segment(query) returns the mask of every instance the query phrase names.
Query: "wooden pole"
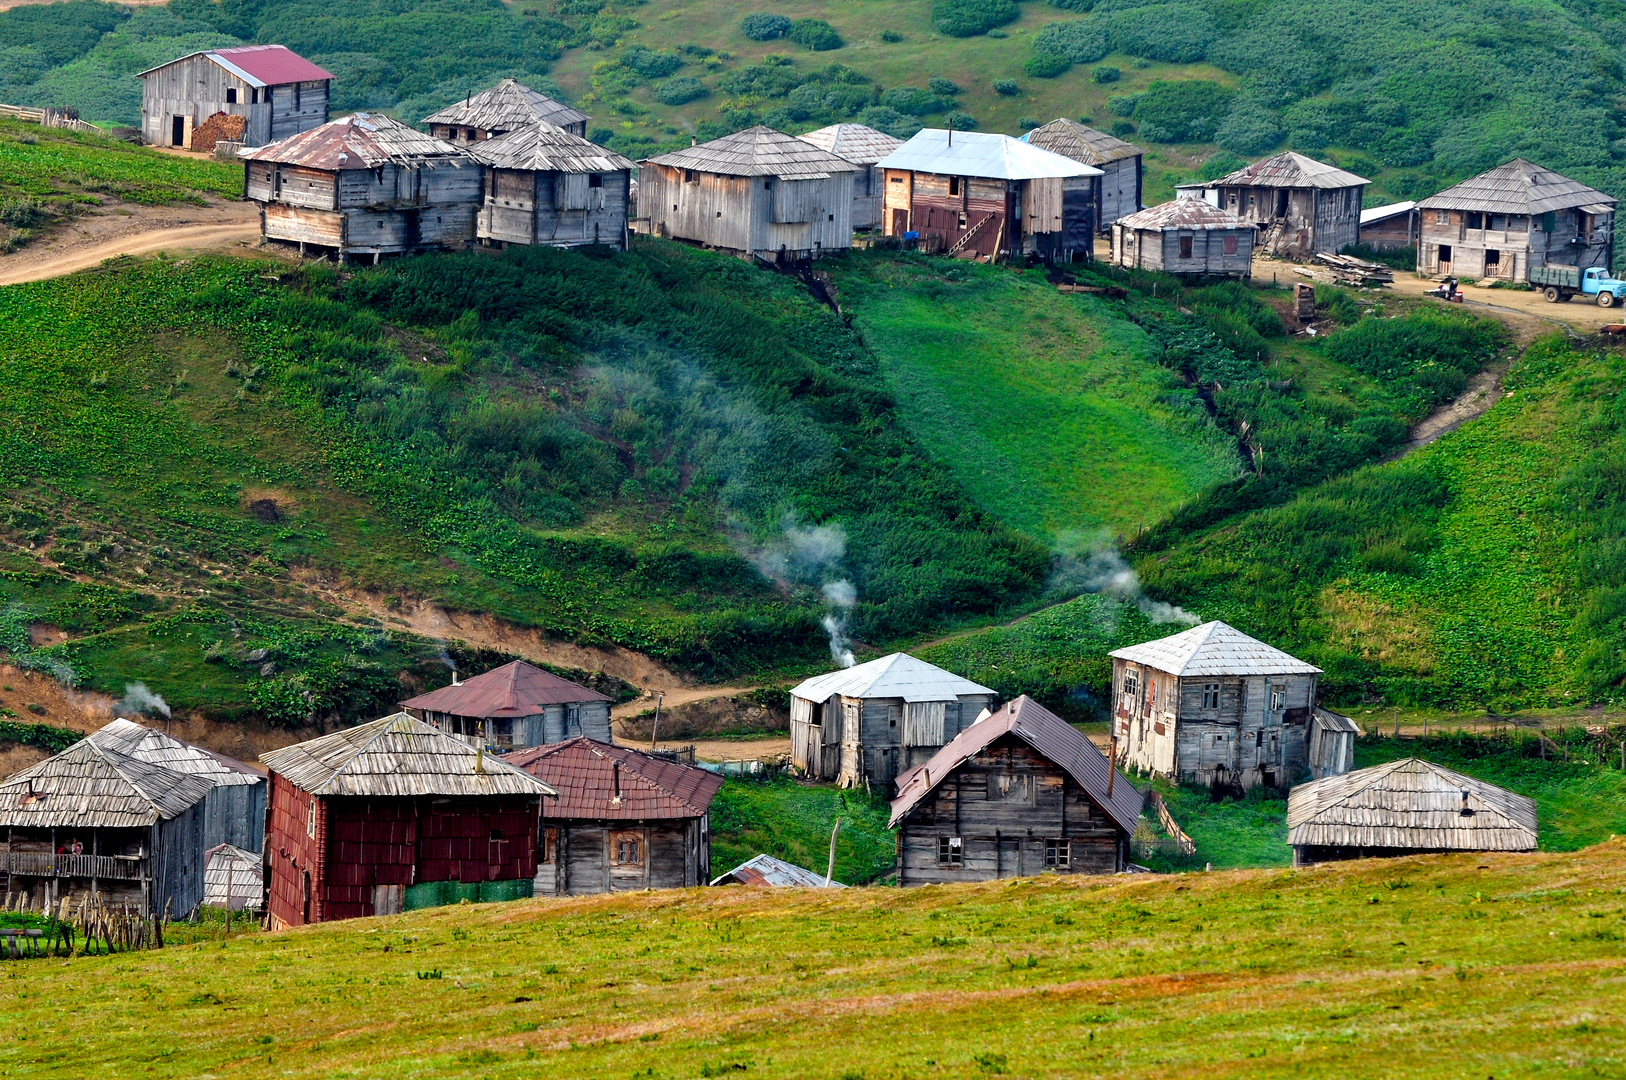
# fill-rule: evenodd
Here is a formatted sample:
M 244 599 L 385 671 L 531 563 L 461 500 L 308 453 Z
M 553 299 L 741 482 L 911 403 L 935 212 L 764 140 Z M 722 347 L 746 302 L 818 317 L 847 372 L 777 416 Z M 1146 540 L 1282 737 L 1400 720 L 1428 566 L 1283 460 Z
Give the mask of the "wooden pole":
M 664 692 L 657 693 L 657 700 L 654 718 L 652 725 L 651 751 L 657 749 L 658 741 L 658 727 L 661 709 L 664 697 Z
M 841 820 L 838 816 L 835 820 L 832 830 L 830 842 L 825 887 L 830 887 L 833 880 L 833 872 L 836 849 L 836 842 Z
M 1109 777 L 1107 791 L 1108 799 L 1112 797 L 1116 773 L 1115 755 L 1116 751 L 1116 736 L 1115 731 L 1111 737 L 1109 745 Z

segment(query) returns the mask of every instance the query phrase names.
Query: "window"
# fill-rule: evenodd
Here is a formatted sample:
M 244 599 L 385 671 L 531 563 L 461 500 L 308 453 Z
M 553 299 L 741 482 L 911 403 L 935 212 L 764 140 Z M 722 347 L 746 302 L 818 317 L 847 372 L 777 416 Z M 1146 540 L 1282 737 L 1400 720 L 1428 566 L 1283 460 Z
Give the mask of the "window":
M 295 112 L 299 110 L 301 103 L 301 84 L 296 83 L 294 86 L 294 106 Z
M 1046 839 L 1045 844 L 1045 866 L 1053 868 L 1068 868 L 1070 864 L 1070 840 L 1064 839 Z
M 902 185 L 904 181 L 903 176 L 893 176 L 889 178 L 889 183 Z
M 949 190 L 948 192 L 950 196 L 959 196 L 961 193 L 961 181 L 959 177 L 950 177 L 948 182 L 949 184 Z
M 1487 249 L 1485 252 L 1485 261 L 1486 273 L 1491 273 L 1499 269 L 1500 259 L 1500 252 L 1496 249 Z
M 1127 698 L 1132 698 L 1138 696 L 1138 672 L 1131 670 L 1126 670 L 1123 679 L 1123 684 L 1122 695 Z
M 1270 695 L 1269 700 L 1271 713 L 1283 711 L 1285 700 L 1285 686 L 1272 686 L 1270 690 Z
M 1223 238 L 1223 253 L 1226 255 L 1234 255 L 1238 253 L 1238 238 L 1234 235 L 1230 235 Z
M 1193 252 L 1193 237 L 1188 235 L 1179 237 L 1179 246 L 1180 258 L 1187 259 L 1192 258 Z
M 238 89 L 234 87 L 228 87 L 226 90 L 226 101 L 229 105 L 238 103 Z
M 308 805 L 307 826 L 307 837 L 315 839 L 317 831 L 317 804 L 313 798 Z
M 1209 683 L 1203 685 L 1203 703 L 1202 707 L 1206 710 L 1217 710 L 1220 706 L 1220 683 Z
M 1479 212 L 1468 212 L 1466 215 L 1466 228 L 1476 230 L 1484 228 L 1484 221 L 1483 214 Z
M 684 169 L 684 183 L 698 183 L 698 175 L 696 171 L 692 169 Z
M 259 104 L 259 92 L 258 88 L 253 88 L 251 91 L 251 104 Z
M 558 829 L 554 827 L 547 827 L 542 830 L 539 847 L 539 862 L 546 863 L 556 862 L 558 847 Z
M 1445 225 L 1449 224 L 1449 211 L 1441 209 L 1434 212 L 1434 223 L 1437 225 Z
M 588 183 L 589 188 L 602 188 L 604 185 L 604 178 L 602 174 L 589 174 Z
M 1541 223 L 1540 227 L 1542 231 L 1549 232 L 1554 231 L 1555 225 L 1555 216 L 1553 212 L 1548 212 L 1542 215 Z
M 612 855 L 614 864 L 618 866 L 641 866 L 643 862 L 643 847 L 641 835 L 636 833 L 619 833 L 612 836 Z
M 1256 743 L 1255 741 L 1256 748 L 1263 748 L 1263 736 L 1264 734 L 1262 729 L 1256 731 Z
M 938 864 L 944 866 L 963 866 L 963 838 L 958 836 L 943 836 L 938 838 Z

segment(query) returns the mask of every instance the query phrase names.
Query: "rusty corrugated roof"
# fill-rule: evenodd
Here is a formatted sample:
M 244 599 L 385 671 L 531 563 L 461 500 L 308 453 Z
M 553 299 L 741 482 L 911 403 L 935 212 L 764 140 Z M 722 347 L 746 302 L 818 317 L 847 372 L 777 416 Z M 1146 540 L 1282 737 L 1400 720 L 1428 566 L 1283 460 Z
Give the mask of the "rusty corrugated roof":
M 1225 230 L 1252 229 L 1252 225 L 1231 212 L 1215 206 L 1200 198 L 1180 197 L 1121 218 L 1115 223 L 1133 229 L 1159 230 L 1168 228 L 1194 230 Z
M 755 856 L 731 870 L 713 879 L 710 884 L 714 886 L 733 884 L 756 886 L 820 888 L 825 887 L 826 881 L 824 875 L 763 853 Z M 831 880 L 830 887 L 845 888 L 844 884 Z
M 295 165 L 326 171 L 373 169 L 389 163 L 400 165 L 427 164 L 478 169 L 479 165 L 456 146 L 429 136 L 380 113 L 357 113 L 258 148 L 238 152 L 241 159 Z
M 568 741 L 510 753 L 503 760 L 542 780 L 559 793 L 558 800 L 545 806 L 544 817 L 574 819 L 648 820 L 697 817 L 705 814 L 724 780 L 716 774 L 628 749 L 580 737 Z
M 401 702 L 401 707 L 463 716 L 489 718 L 512 718 L 537 715 L 548 705 L 611 701 L 606 695 L 571 682 L 522 660 L 517 660 L 464 681 Z

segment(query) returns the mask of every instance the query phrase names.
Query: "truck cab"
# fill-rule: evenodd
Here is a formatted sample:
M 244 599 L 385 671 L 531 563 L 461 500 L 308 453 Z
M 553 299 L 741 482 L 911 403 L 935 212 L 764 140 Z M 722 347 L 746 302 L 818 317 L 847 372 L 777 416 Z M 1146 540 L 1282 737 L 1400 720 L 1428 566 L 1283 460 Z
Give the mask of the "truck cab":
M 1610 307 L 1621 303 L 1626 297 L 1626 282 L 1613 278 L 1609 271 L 1601 267 L 1589 267 L 1583 272 L 1580 291 L 1586 295 L 1595 295 L 1597 304 L 1602 307 Z
M 1530 283 L 1540 288 L 1548 302 L 1567 301 L 1577 294 L 1596 296 L 1596 304 L 1602 307 L 1611 307 L 1626 302 L 1626 281 L 1617 279 L 1604 267 L 1579 267 L 1561 264 L 1547 264 L 1530 268 L 1529 275 Z

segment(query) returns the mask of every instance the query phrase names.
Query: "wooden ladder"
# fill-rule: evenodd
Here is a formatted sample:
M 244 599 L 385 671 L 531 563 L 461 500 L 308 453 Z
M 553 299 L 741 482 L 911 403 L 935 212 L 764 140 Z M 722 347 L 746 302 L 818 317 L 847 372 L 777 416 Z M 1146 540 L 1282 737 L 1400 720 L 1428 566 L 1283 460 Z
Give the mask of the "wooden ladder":
M 977 236 L 977 235 L 991 220 L 997 216 L 996 212 L 989 211 L 985 216 L 962 235 L 945 253 L 949 257 L 953 257 Z

